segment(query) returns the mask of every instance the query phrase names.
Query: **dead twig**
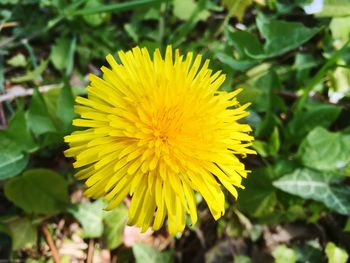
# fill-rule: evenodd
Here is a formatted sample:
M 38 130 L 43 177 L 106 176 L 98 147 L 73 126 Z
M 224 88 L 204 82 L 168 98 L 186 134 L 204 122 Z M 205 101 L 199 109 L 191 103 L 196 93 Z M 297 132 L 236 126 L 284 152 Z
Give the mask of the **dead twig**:
M 2 23 L 0 25 L 0 31 L 4 28 L 13 27 L 18 25 L 18 22 L 14 21 L 10 22 L 8 22 Z
M 48 230 L 47 225 L 48 224 L 44 223 L 41 228 L 42 232 L 49 247 L 52 255 L 52 257 L 55 263 L 60 263 L 60 258 L 58 252 L 58 251 L 54 242 Z
M 90 263 L 94 262 L 93 261 L 94 251 L 94 241 L 95 240 L 91 239 L 90 238 L 88 248 L 87 261 L 85 262 Z
M 35 89 L 25 89 L 24 87 L 17 85 L 15 86 L 13 86 L 7 90 L 7 92 L 2 95 L 0 95 L 0 102 L 8 101 L 12 101 L 14 99 L 18 97 L 30 96 L 33 94 L 34 90 Z M 50 84 L 52 85 L 48 85 L 40 86 L 38 89 L 40 93 L 44 93 L 47 92 L 52 89 L 58 88 L 62 88 L 63 86 L 63 84 Z

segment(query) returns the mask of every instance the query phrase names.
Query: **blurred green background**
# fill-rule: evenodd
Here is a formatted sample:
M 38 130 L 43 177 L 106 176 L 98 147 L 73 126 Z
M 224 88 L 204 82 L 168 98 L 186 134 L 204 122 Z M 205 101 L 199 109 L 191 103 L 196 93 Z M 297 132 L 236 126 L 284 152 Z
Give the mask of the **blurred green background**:
M 238 263 L 261 262 L 318 262 L 346 263 L 350 252 L 350 47 L 350 0 L 180 0 L 166 1 L 144 0 L 120 1 L 86 0 L 0 0 L 0 261 L 41 262 L 84 262 L 233 262 Z M 169 43 L 183 52 L 194 51 L 211 60 L 211 69 L 222 70 L 228 77 L 221 89 L 232 90 L 242 86 L 243 92 L 238 96 L 241 103 L 252 102 L 249 116 L 244 120 L 252 126 L 256 140 L 253 146 L 258 155 L 243 160 L 252 173 L 244 183 L 246 189 L 241 191 L 237 202 L 227 193 L 226 215 L 217 222 L 213 220 L 204 202 L 198 197 L 199 223 L 195 226 L 188 226 L 183 234 L 172 237 L 164 229 L 155 233 L 150 231 L 140 235 L 139 230 L 125 225 L 127 214 L 127 201 L 110 212 L 103 211 L 104 203 L 82 198 L 82 183 L 75 180 L 71 162 L 62 155 L 65 148 L 62 137 L 72 131 L 71 121 L 75 116 L 73 110 L 74 98 L 77 94 L 85 95 L 88 73 L 100 74 L 99 67 L 106 64 L 104 58 L 109 53 L 115 54 L 120 49 L 126 50 L 138 45 L 152 50 L 158 47 L 163 51 Z

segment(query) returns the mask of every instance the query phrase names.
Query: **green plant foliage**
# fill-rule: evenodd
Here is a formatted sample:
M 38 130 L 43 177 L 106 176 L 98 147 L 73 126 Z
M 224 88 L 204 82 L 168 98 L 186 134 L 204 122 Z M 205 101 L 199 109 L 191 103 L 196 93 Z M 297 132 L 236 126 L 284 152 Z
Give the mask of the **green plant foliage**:
M 93 238 L 100 237 L 103 232 L 103 209 L 105 205 L 100 199 L 98 201 L 73 205 L 67 208 L 67 211 L 73 215 L 81 224 L 83 228 L 83 236 L 86 238 Z
M 48 110 L 46 105 L 41 95 L 38 91 L 39 90 L 35 89 L 34 92 L 33 96 L 31 100 L 28 112 L 28 124 L 31 129 L 34 133 L 36 135 L 40 135 L 51 132 L 56 132 L 57 130 L 53 121 L 51 117 L 48 113 Z
M 134 0 L 130 1 L 84 0 L 7 0 L 0 3 L 0 260 L 28 262 L 52 262 L 50 250 L 41 227 L 46 226 L 59 252 L 62 262 L 98 261 L 108 255 L 111 261 L 130 262 L 218 262 L 273 262 L 344 262 L 348 261 L 350 222 L 350 118 L 350 2 L 346 0 L 313 1 L 309 0 Z M 172 238 L 165 228 L 155 232 L 139 233 L 134 227 L 126 228 L 129 197 L 111 211 L 105 211 L 106 204 L 99 200 L 90 200 L 81 195 L 83 186 L 73 177 L 72 159 L 64 157 L 63 152 L 67 147 L 63 141 L 63 136 L 79 129 L 71 124 L 77 116 L 74 112 L 74 99 L 76 95 L 86 96 L 90 73 L 101 76 L 100 66 L 107 66 L 105 56 L 110 53 L 117 59 L 117 50 L 128 50 L 136 46 L 147 47 L 151 53 L 158 47 L 163 55 L 169 43 L 182 54 L 190 51 L 210 60 L 209 69 L 214 72 L 220 70 L 227 76 L 221 91 L 242 90 L 237 99 L 241 104 L 250 103 L 248 117 L 241 121 L 251 125 L 255 139 L 252 146 L 259 154 L 242 159 L 250 173 L 243 180 L 237 201 L 227 193 L 225 214 L 217 221 L 212 220 L 208 209 L 199 193 L 195 193 L 198 211 L 198 223 L 193 226 L 188 225 L 183 233 Z
M 6 197 L 16 205 L 24 210 L 27 214 L 54 214 L 62 211 L 68 200 L 67 183 L 62 176 L 52 170 L 44 169 L 33 169 L 25 171 L 21 176 L 13 178 L 6 182 L 4 190 Z
M 153 248 L 149 246 L 142 244 L 138 244 L 134 246 L 133 247 L 133 252 L 137 263 L 142 263 L 140 262 L 149 263 L 154 263 L 161 262 L 168 263 L 173 262 L 172 256 L 172 252 L 171 251 L 165 252 L 160 252 Z
M 110 249 L 114 249 L 118 247 L 118 246 L 122 244 L 122 237 L 124 228 L 126 224 L 127 220 L 128 211 L 124 205 L 119 205 L 111 211 L 108 211 L 103 214 L 103 221 L 105 226 L 103 235 L 105 238 L 107 247 Z
M 272 253 L 273 257 L 275 258 L 275 262 L 278 263 L 295 263 L 296 261 L 296 254 L 294 250 L 287 247 L 288 246 L 282 245 L 280 245 L 276 247 Z
M 297 195 L 306 199 L 311 199 L 322 202 L 329 208 L 337 212 L 345 215 L 350 213 L 350 187 L 342 185 L 342 181 L 346 178 L 328 173 L 324 173 L 305 168 L 303 169 L 299 169 L 290 174 L 285 175 L 272 184 L 278 188 L 291 194 Z
M 348 253 L 344 250 L 336 246 L 334 243 L 330 242 L 326 244 L 326 247 L 325 252 L 328 258 L 328 262 L 331 263 L 346 263 L 349 257 Z
M 341 133 L 333 133 L 329 132 L 323 128 L 317 127 L 310 132 L 302 143 L 299 149 L 298 154 L 302 163 L 307 167 L 324 171 L 343 171 L 350 163 L 350 135 L 344 135 Z
M 5 179 L 16 175 L 20 173 L 26 166 L 28 162 L 28 157 L 27 153 L 34 151 L 37 147 L 28 129 L 23 111 L 19 111 L 11 118 L 8 129 L 4 131 L 0 131 L 0 149 L 2 149 L 0 152 L 1 163 L 0 164 L 0 181 Z
M 31 221 L 27 218 L 18 218 L 9 222 L 7 225 L 10 234 L 12 238 L 12 248 L 13 250 L 17 250 L 24 247 L 31 247 L 36 244 L 37 238 L 37 230 L 36 228 Z

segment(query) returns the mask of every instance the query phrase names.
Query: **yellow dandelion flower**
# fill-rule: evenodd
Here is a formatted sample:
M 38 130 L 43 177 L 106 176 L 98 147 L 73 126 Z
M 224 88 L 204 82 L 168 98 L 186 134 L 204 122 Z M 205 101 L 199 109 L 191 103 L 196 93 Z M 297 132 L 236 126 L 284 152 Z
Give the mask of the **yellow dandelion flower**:
M 102 67 L 103 79 L 90 74 L 91 83 L 87 88 L 88 98 L 77 97 L 75 111 L 82 117 L 73 121 L 73 125 L 88 128 L 65 137 L 70 146 L 65 152 L 66 157 L 75 157 L 74 168 L 84 167 L 76 175 L 77 179 L 85 180 L 86 196 L 94 198 L 104 197 L 108 204 L 107 209 L 111 209 L 118 205 L 127 195 L 132 196 L 128 216 L 128 224 L 139 226 L 144 231 L 152 225 L 154 230 L 160 229 L 167 216 L 169 233 L 183 232 L 185 225 L 185 218 L 188 213 L 193 225 L 197 220 L 195 192 L 200 193 L 206 201 L 213 216 L 216 220 L 224 214 L 224 196 L 221 184 L 237 199 L 237 187 L 242 187 L 240 179 L 248 174 L 238 157 L 256 153 L 248 148 L 254 138 L 248 134 L 251 130 L 249 125 L 236 122 L 249 114 L 245 110 L 249 105 L 240 106 L 235 96 L 241 91 L 225 92 L 218 90 L 226 77 L 219 72 L 214 73 L 209 68 L 209 59 L 202 63 L 201 55 L 195 56 L 190 52 L 185 57 L 168 45 L 164 59 L 158 49 L 154 52 L 152 60 L 146 48 L 135 47 L 129 52 L 117 52 L 121 63 L 117 63 L 111 54 L 106 57 L 111 68 Z

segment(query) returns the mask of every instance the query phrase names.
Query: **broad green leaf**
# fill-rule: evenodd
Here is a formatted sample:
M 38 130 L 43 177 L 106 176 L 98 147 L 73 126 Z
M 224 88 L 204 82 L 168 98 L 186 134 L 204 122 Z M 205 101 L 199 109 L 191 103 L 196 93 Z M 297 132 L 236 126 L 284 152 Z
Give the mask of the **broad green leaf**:
M 299 196 L 305 199 L 310 199 L 324 203 L 328 208 L 341 214 L 350 214 L 350 187 L 342 184 L 340 181 L 345 178 L 331 174 L 318 172 L 310 169 L 304 168 L 295 170 L 293 173 L 285 175 L 273 183 L 274 186 L 288 193 Z
M 350 35 L 350 26 L 349 28 L 350 20 L 350 13 L 349 11 L 349 16 L 345 17 L 336 17 L 332 19 L 330 24 L 329 27 L 332 33 L 333 38 L 336 39 L 343 41 L 344 44 L 349 39 Z
M 305 111 L 296 113 L 288 124 L 285 131 L 288 133 L 288 140 L 292 143 L 297 142 L 304 138 L 307 133 L 317 126 L 321 126 L 327 128 L 335 121 L 341 112 L 341 107 L 329 104 L 308 104 Z
M 67 183 L 63 177 L 54 171 L 46 169 L 32 169 L 26 171 L 20 176 L 11 179 L 5 183 L 5 187 L 4 189 L 6 197 L 17 206 L 23 209 L 26 213 L 41 214 L 55 214 L 61 211 L 63 207 L 68 201 L 68 194 Z
M 82 16 L 86 23 L 87 23 L 92 26 L 96 27 L 100 25 L 105 21 L 107 14 L 105 13 L 97 13 L 99 14 L 94 14 Z M 101 6 L 103 6 L 103 2 L 100 0 L 89 0 L 88 2 L 87 0 L 84 8 L 97 8 Z
M 28 157 L 27 153 L 34 151 L 37 147 L 27 127 L 25 117 L 23 111 L 19 111 L 11 118 L 8 129 L 4 131 L 0 131 L 0 180 L 12 177 L 19 174 L 26 166 L 28 162 Z
M 26 120 L 24 111 L 20 110 L 14 115 L 10 121 L 9 126 L 7 132 L 8 137 L 12 139 L 20 148 L 20 149 L 24 151 L 31 152 L 35 151 L 38 147 L 35 142 L 27 124 L 27 120 Z
M 350 135 L 344 135 L 340 133 L 333 133 L 326 130 L 320 127 L 317 127 L 311 131 L 304 140 L 298 150 L 298 155 L 302 163 L 307 167 L 319 170 L 326 171 L 338 171 L 343 170 L 349 165 L 350 161 Z
M 70 45 L 70 40 L 64 37 L 60 37 L 55 40 L 55 44 L 51 47 L 50 59 L 52 63 L 57 70 L 62 70 L 66 69 L 67 65 L 69 62 L 69 56 L 67 55 Z
M 237 50 L 240 56 L 240 57 L 247 58 L 247 54 L 254 54 L 258 55 L 263 53 L 263 49 L 262 45 L 259 41 L 256 36 L 252 34 L 247 31 L 240 31 L 232 32 L 228 31 L 226 35 L 230 44 Z
M 9 230 L 12 240 L 12 249 L 15 250 L 31 247 L 35 245 L 36 244 L 37 236 L 37 230 L 36 228 L 28 218 L 19 218 L 17 219 L 12 221 L 8 223 L 8 226 Z
M 296 250 L 297 262 L 301 262 L 316 263 L 323 262 L 322 260 L 324 257 L 320 244 L 318 244 L 317 241 L 310 241 L 306 244 L 300 245 L 295 246 L 294 248 L 295 252 Z M 316 242 L 315 244 L 312 243 Z
M 196 3 L 192 0 L 174 0 L 173 3 L 174 6 L 173 11 L 174 15 L 178 18 L 183 20 L 187 20 L 190 19 L 193 13 L 196 9 Z
M 277 201 L 275 191 L 272 185 L 271 180 L 268 175 L 268 169 L 260 169 L 258 170 L 254 170 L 248 177 L 246 181 L 243 181 L 243 185 L 247 188 L 241 191 L 240 190 L 238 201 L 237 199 L 239 209 L 244 212 L 245 212 L 254 217 L 259 217 L 263 216 L 272 212 Z
M 257 89 L 261 92 L 258 97 L 252 100 L 253 104 L 252 106 L 257 112 L 273 110 L 277 108 L 284 108 L 283 102 L 276 94 L 281 88 L 281 82 L 277 74 L 273 71 L 269 71 L 260 77 L 255 81 L 254 86 Z
M 216 57 L 223 63 L 229 66 L 231 69 L 239 71 L 244 71 L 249 69 L 255 66 L 257 63 L 256 61 L 248 60 L 237 60 L 235 59 L 231 56 L 221 52 L 217 52 L 219 53 L 216 53 Z
M 294 250 L 290 248 L 289 248 L 285 245 L 279 245 L 273 250 L 272 255 L 275 259 L 275 263 L 295 263 L 296 261 L 296 254 Z
M 350 219 L 349 217 L 344 228 L 344 232 L 350 233 Z
M 137 244 L 132 247 L 132 248 L 136 261 L 136 263 L 159 263 L 157 262 L 168 263 L 173 262 L 173 257 L 172 252 L 168 251 L 169 252 L 161 252 L 149 246 L 142 244 Z
M 7 59 L 7 64 L 8 64 L 14 67 L 24 67 L 28 64 L 27 63 L 25 56 L 21 53 L 18 53 L 18 54 L 12 57 L 8 60 Z
M 101 236 L 103 232 L 103 212 L 104 204 L 100 199 L 92 203 L 82 203 L 74 205 L 69 207 L 68 210 L 81 224 L 83 228 L 83 234 L 84 238 L 96 238 Z
M 59 95 L 57 99 L 57 103 L 56 114 L 60 119 L 62 121 L 63 127 L 64 132 L 69 132 L 71 127 L 71 124 L 72 120 L 76 115 L 74 111 L 74 100 L 72 91 L 70 86 L 66 85 L 64 85 L 59 94 Z
M 322 11 L 316 14 L 316 16 L 323 17 L 329 17 L 342 16 L 346 16 L 350 15 L 350 8 L 349 1 L 347 0 L 323 0 L 323 4 Z
M 40 135 L 51 132 L 56 132 L 57 130 L 55 126 L 53 121 L 48 113 L 48 110 L 46 105 L 41 95 L 37 89 L 35 89 L 29 106 L 28 115 L 28 124 L 29 126 L 36 135 Z
M 233 16 L 237 17 L 238 20 L 242 20 L 246 10 L 253 2 L 253 0 L 221 0 L 223 6 L 225 6 L 228 10 L 228 16 Z
M 104 235 L 106 242 L 107 248 L 111 249 L 115 249 L 116 248 L 122 243 L 122 239 L 123 231 L 127 221 L 128 213 L 127 209 L 124 205 L 120 204 L 119 206 L 110 211 L 106 211 L 103 215 L 103 221 L 105 226 L 104 229 Z
M 34 81 L 38 79 L 45 70 L 47 66 L 48 62 L 48 60 L 42 60 L 39 65 L 38 67 L 37 67 L 33 70 L 28 72 L 22 76 L 12 78 L 11 81 L 11 82 L 16 83 L 20 83 L 30 81 Z
M 27 165 L 29 160 L 28 155 L 23 154 L 18 152 L 11 152 L 7 150 L 9 149 L 2 149 L 0 153 L 1 162 L 0 165 L 0 180 L 2 180 L 15 176 L 19 174 L 24 170 Z M 1 137 L 0 135 L 0 139 L 1 141 Z
M 325 252 L 327 256 L 328 260 L 329 263 L 346 263 L 349 257 L 348 253 L 345 250 L 338 247 L 333 243 L 332 242 L 328 242 L 325 249 Z
M 210 14 L 206 9 L 202 10 L 198 10 L 198 3 L 193 0 L 174 0 L 173 3 L 174 6 L 173 11 L 174 15 L 178 18 L 182 20 L 188 20 L 193 19 L 197 21 L 198 20 L 203 20 L 207 19 Z
M 298 47 L 309 40 L 320 31 L 320 28 L 311 28 L 305 27 L 302 23 L 296 22 L 290 22 L 279 20 L 269 20 L 260 16 L 257 19 L 257 25 L 261 34 L 265 38 L 266 42 L 264 48 L 265 54 L 257 57 L 271 57 L 283 54 Z

